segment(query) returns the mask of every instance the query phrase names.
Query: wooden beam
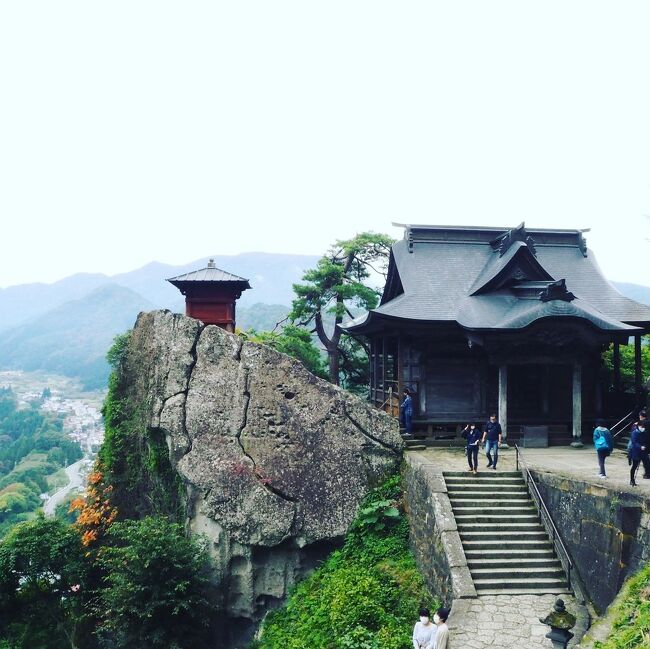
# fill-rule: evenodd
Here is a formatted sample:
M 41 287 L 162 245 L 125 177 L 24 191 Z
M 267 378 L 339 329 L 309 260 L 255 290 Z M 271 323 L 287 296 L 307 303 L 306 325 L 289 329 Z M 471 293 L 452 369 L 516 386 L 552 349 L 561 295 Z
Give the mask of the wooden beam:
M 613 379 L 613 386 L 615 392 L 620 392 L 621 388 L 621 375 L 620 352 L 620 344 L 615 341 L 613 349 L 613 370 L 614 374 Z

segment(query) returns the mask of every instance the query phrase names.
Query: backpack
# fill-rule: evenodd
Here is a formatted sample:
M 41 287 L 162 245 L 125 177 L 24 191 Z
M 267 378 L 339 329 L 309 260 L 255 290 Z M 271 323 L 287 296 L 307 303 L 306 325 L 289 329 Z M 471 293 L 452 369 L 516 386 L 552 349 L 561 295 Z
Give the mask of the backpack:
M 601 433 L 596 439 L 594 443 L 596 450 L 604 450 L 609 449 L 609 445 L 607 440 L 605 436 Z

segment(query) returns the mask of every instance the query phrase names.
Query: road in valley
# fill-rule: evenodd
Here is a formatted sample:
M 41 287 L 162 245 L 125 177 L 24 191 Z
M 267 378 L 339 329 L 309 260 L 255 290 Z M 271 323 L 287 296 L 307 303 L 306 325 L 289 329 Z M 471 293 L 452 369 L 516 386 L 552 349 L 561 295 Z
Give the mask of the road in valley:
M 69 483 L 57 491 L 44 503 L 43 508 L 45 515 L 50 517 L 54 516 L 55 510 L 58 504 L 62 503 L 70 491 L 83 487 L 83 479 L 81 475 L 81 470 L 84 464 L 87 460 L 84 458 L 64 469 L 69 479 Z

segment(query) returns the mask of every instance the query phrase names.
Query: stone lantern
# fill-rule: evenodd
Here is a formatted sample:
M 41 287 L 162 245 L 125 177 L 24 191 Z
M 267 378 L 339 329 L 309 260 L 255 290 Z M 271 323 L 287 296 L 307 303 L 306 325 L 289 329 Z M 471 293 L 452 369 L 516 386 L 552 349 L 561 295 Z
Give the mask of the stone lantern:
M 563 600 L 558 598 L 550 614 L 544 619 L 540 618 L 540 622 L 551 627 L 551 631 L 544 636 L 548 638 L 552 641 L 554 649 L 566 649 L 570 640 L 575 635 L 569 631 L 576 624 L 576 617 L 567 611 Z

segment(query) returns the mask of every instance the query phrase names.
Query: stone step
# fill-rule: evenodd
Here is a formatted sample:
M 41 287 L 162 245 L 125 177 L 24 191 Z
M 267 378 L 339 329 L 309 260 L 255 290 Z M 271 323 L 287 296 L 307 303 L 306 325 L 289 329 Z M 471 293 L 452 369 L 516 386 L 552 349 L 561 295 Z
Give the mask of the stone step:
M 501 568 L 536 567 L 553 567 L 562 570 L 562 565 L 553 553 L 549 552 L 545 557 L 526 556 L 493 558 L 488 554 L 477 557 L 467 558 L 467 564 L 471 570 L 478 569 Z
M 510 548 L 503 550 L 495 548 L 489 549 L 477 548 L 473 549 L 469 548 L 464 548 L 467 561 L 487 561 L 491 560 L 498 561 L 522 561 L 532 559 L 556 559 L 555 553 L 552 547 L 548 546 L 536 549 L 532 548 L 519 549 L 515 548 Z
M 472 490 L 468 489 L 460 490 L 448 490 L 448 494 L 449 498 L 474 498 L 482 500 L 492 500 L 494 499 L 505 500 L 513 498 L 529 500 L 528 492 L 524 490 L 513 490 L 510 488 L 497 489 L 487 488 L 483 490 Z
M 561 566 L 534 566 L 530 567 L 518 566 L 507 566 L 503 567 L 478 568 L 470 570 L 473 581 L 488 579 L 532 579 L 537 578 L 565 580 L 565 576 Z
M 520 507 L 533 506 L 531 499 L 522 497 L 518 498 L 514 497 L 502 498 L 501 497 L 490 499 L 478 498 L 473 496 L 469 497 L 463 495 L 463 497 L 451 495 L 449 497 L 452 507 L 455 513 L 457 507 L 476 505 L 477 502 L 482 504 L 483 507 Z
M 502 591 L 508 589 L 518 589 L 525 588 L 539 592 L 554 593 L 558 590 L 567 590 L 566 578 L 551 578 L 535 577 L 531 578 L 525 577 L 503 577 L 505 578 L 487 579 L 474 579 L 474 585 L 479 594 L 484 594 L 483 589 L 492 589 Z
M 560 588 L 556 590 L 548 590 L 546 587 L 542 590 L 531 588 L 511 588 L 505 589 L 485 588 L 481 590 L 481 596 L 494 595 L 507 595 L 511 596 L 518 595 L 536 595 L 545 594 L 564 595 L 571 594 L 571 591 L 566 588 Z
M 456 520 L 459 532 L 463 535 L 469 532 L 477 531 L 494 533 L 509 532 L 541 532 L 547 534 L 545 529 L 538 521 L 524 522 L 497 522 L 491 523 L 479 522 L 481 523 L 460 521 Z
M 504 514 L 496 515 L 488 513 L 484 510 L 480 513 L 472 514 L 461 514 L 454 517 L 458 525 L 463 524 L 474 524 L 509 523 L 530 523 L 539 522 L 539 517 L 537 513 L 522 514 L 516 513 Z
M 476 476 L 468 471 L 461 475 L 451 475 L 445 472 L 442 474 L 444 477 L 446 482 L 452 482 L 461 484 L 465 482 L 501 482 L 511 484 L 526 484 L 520 472 L 515 475 L 504 475 L 504 473 L 500 471 L 495 472 L 493 471 L 480 473 Z
M 492 476 L 492 475 L 500 477 L 517 478 L 521 479 L 521 473 L 516 471 L 494 471 L 490 469 L 490 474 L 485 474 Z M 470 476 L 470 472 L 467 470 L 465 471 L 459 471 L 443 472 L 443 475 L 445 478 L 450 477 L 454 478 L 459 477 L 466 477 Z
M 534 550 L 553 549 L 550 540 L 528 539 L 523 538 L 509 539 L 496 538 L 491 540 L 489 539 L 461 539 L 465 552 L 475 550 L 495 550 L 518 549 L 527 549 Z
M 529 514 L 533 514 L 537 515 L 537 511 L 531 502 L 524 505 L 504 505 L 496 507 L 492 504 L 488 507 L 484 505 L 479 506 L 475 505 L 460 505 L 453 507 L 453 512 L 455 516 L 462 515 L 484 515 L 489 512 L 492 515 L 498 515 L 519 514 L 524 515 Z
M 425 445 L 417 444 L 408 444 L 405 446 L 405 450 L 410 451 L 419 451 L 426 450 L 426 446 Z
M 476 541 L 483 540 L 487 541 L 492 540 L 498 541 L 541 540 L 547 540 L 548 536 L 544 528 L 540 528 L 532 531 L 506 530 L 502 530 L 497 532 L 493 531 L 467 531 L 463 530 L 459 532 L 462 541 Z
M 451 483 L 446 483 L 447 492 L 454 492 L 461 493 L 467 491 L 477 491 L 491 493 L 498 491 L 508 491 L 528 493 L 527 485 L 523 484 L 487 482 L 487 480 L 479 483 L 470 483 L 470 482 L 461 484 Z

